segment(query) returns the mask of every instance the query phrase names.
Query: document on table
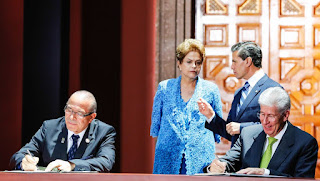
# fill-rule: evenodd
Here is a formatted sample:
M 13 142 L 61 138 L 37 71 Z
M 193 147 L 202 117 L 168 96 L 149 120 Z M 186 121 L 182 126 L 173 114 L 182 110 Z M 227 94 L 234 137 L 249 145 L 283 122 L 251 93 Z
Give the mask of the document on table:
M 269 178 L 278 177 L 285 177 L 285 176 L 269 175 L 258 175 L 246 174 L 230 173 L 198 173 L 200 174 L 196 174 L 194 175 L 205 176 L 226 176 L 241 177 L 269 177 L 267 178 L 271 177 Z
M 20 170 L 2 171 L 4 172 L 19 173 L 97 173 L 97 171 L 69 171 L 71 172 L 60 171 L 59 169 L 55 168 L 51 171 L 45 171 L 46 167 L 43 167 L 39 166 L 36 168 L 39 168 L 35 171 L 26 171 Z

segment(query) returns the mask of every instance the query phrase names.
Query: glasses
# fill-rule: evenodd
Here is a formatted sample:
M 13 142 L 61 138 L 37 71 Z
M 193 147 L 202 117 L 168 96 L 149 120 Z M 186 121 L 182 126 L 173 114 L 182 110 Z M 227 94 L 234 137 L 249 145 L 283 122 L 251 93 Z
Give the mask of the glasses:
M 71 108 L 66 105 L 64 108 L 64 112 L 69 115 L 73 115 L 72 114 L 76 117 L 75 118 L 79 119 L 83 119 L 85 117 L 90 115 L 94 113 L 94 112 L 87 113 L 87 114 L 80 112 L 74 112 Z
M 259 112 L 258 111 L 257 116 L 260 120 L 264 120 L 265 118 L 269 120 L 270 121 L 274 121 L 278 115 L 271 114 L 267 114 Z

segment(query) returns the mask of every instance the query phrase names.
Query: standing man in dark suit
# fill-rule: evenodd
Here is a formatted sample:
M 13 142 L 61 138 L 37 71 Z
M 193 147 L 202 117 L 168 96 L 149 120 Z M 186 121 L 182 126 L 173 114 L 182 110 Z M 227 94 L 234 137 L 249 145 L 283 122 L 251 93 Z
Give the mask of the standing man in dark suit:
M 200 112 L 208 118 L 205 127 L 231 141 L 231 146 L 234 144 L 243 128 L 250 125 L 259 124 L 259 120 L 256 116 L 260 109 L 258 102 L 258 98 L 263 91 L 268 88 L 277 86 L 281 87 L 281 85 L 268 77 L 262 70 L 262 52 L 259 46 L 252 42 L 240 42 L 232 46 L 231 50 L 232 52 L 232 65 L 231 67 L 235 74 L 236 78 L 247 80 L 246 84 L 241 88 L 236 91 L 228 117 L 226 121 L 214 112 L 211 106 L 204 99 L 199 99 L 198 103 Z
M 232 148 L 224 156 L 219 159 L 215 159 L 204 171 L 208 171 L 217 173 L 230 172 L 235 172 L 243 174 L 274 175 L 293 177 L 314 177 L 317 160 L 318 150 L 318 145 L 316 139 L 309 134 L 292 125 L 288 120 L 290 112 L 290 98 L 286 91 L 279 87 L 272 87 L 264 91 L 259 98 L 259 102 L 261 109 L 257 116 L 258 116 L 261 122 L 261 125 L 256 125 L 244 128 L 241 133 L 239 138 Z
M 90 92 L 83 90 L 72 93 L 64 109 L 65 116 L 57 119 L 49 120 L 45 121 L 41 127 L 28 143 L 16 153 L 12 157 L 10 161 L 10 166 L 15 169 L 21 169 L 27 171 L 33 171 L 37 170 L 37 165 L 46 167 L 46 171 L 51 171 L 54 167 L 62 171 L 88 171 L 109 172 L 111 169 L 115 161 L 115 145 L 114 147 L 116 131 L 113 127 L 96 119 L 97 104 L 95 98 Z

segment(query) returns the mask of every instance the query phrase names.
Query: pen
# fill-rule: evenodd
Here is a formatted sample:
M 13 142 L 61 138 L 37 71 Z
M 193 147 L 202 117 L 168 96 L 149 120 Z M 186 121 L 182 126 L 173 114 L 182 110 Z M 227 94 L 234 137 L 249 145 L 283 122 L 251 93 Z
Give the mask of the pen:
M 27 148 L 27 152 L 30 157 L 31 157 L 32 161 L 36 162 L 36 161 L 33 157 L 33 156 L 29 150 Z

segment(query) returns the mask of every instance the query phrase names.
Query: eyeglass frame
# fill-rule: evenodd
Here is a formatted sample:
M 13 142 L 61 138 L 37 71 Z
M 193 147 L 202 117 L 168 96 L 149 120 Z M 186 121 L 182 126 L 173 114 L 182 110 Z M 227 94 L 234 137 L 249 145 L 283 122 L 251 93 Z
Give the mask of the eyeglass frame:
M 278 115 L 280 117 L 285 115 L 281 114 L 277 115 L 272 114 L 268 114 L 262 113 L 265 114 L 263 121 L 264 120 L 266 119 L 266 116 L 269 121 L 269 118 L 272 118 L 273 122 Z M 257 112 L 257 117 L 260 119 L 261 112 Z M 272 117 L 269 116 L 273 115 L 272 116 Z
M 65 114 L 66 113 L 66 109 L 70 109 L 71 110 L 70 115 L 71 115 L 75 114 L 76 116 L 77 118 L 80 118 L 78 117 L 77 116 L 81 116 L 80 117 L 82 119 L 94 113 L 94 111 L 91 112 L 86 114 L 80 115 L 78 115 L 83 113 L 79 112 L 76 112 L 71 109 L 68 105 L 65 105 L 64 110 Z

